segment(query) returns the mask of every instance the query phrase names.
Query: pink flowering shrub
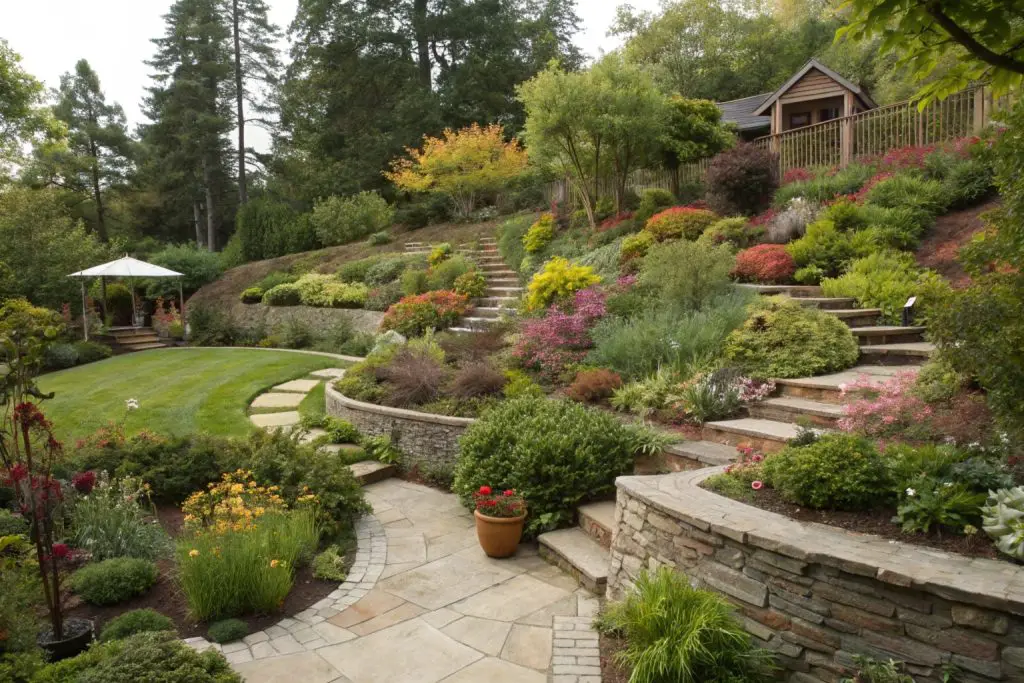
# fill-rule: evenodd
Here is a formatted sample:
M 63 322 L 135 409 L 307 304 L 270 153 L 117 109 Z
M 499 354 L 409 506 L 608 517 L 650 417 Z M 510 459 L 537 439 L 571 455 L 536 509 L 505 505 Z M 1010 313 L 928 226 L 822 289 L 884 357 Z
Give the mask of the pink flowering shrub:
M 786 171 L 783 176 L 782 185 L 786 185 L 795 182 L 809 181 L 813 179 L 813 175 L 807 170 L 803 168 L 793 168 Z
M 606 314 L 606 294 L 595 286 L 575 292 L 571 305 L 551 307 L 543 317 L 526 320 L 512 354 L 525 368 L 536 371 L 549 381 L 556 381 L 570 364 L 581 362 L 593 344 L 590 331 L 596 322 Z
M 933 408 L 912 392 L 918 373 L 908 369 L 883 382 L 877 383 L 864 376 L 841 388 L 845 403 L 843 407 L 844 417 L 838 421 L 838 427 L 844 431 L 880 438 L 888 438 L 911 433 L 919 433 L 921 425 L 933 415 Z

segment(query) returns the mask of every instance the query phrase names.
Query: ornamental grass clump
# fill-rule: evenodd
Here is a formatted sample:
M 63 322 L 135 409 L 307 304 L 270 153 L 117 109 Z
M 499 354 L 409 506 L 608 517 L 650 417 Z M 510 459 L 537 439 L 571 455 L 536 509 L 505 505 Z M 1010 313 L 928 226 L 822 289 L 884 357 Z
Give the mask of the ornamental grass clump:
M 666 680 L 685 683 L 767 683 L 773 680 L 774 665 L 771 654 L 754 646 L 751 637 L 743 628 L 733 606 L 716 593 L 691 587 L 685 574 L 663 567 L 656 572 L 642 571 L 632 591 L 620 602 L 610 604 L 597 621 L 597 627 L 602 633 L 624 637 L 627 646 L 616 654 L 616 661 L 632 670 L 629 683 L 659 683 Z
M 147 505 L 149 515 L 155 512 L 149 497 L 149 487 L 139 479 L 131 477 L 111 480 L 107 472 L 101 472 L 87 493 L 76 501 L 71 511 L 71 535 L 74 546 L 89 552 L 94 560 L 101 560 L 117 557 L 134 557 L 146 559 L 156 559 L 165 554 L 170 548 L 169 540 L 155 519 L 147 519 L 147 512 L 142 506 Z M 75 479 L 81 484 L 83 479 Z

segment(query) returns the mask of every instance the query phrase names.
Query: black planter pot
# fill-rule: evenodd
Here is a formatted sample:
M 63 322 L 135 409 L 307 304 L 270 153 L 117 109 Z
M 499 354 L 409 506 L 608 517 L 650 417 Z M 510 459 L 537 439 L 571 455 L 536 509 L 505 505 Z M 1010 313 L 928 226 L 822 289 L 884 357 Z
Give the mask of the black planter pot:
M 94 638 L 94 623 L 90 620 L 75 618 L 69 618 L 64 620 L 64 638 L 60 640 L 53 640 L 52 628 L 45 628 L 38 637 L 38 644 L 46 653 L 49 661 L 54 662 L 73 657 L 85 651 Z

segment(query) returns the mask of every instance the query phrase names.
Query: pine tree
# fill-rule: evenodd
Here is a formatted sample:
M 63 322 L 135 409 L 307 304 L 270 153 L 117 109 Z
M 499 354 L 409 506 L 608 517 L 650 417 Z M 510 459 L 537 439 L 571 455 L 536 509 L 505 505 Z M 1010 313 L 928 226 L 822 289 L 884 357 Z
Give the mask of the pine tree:
M 66 188 L 90 195 L 95 207 L 97 237 L 104 243 L 109 239 L 105 209 L 104 192 L 112 186 L 123 184 L 133 164 L 132 142 L 127 132 L 125 114 L 119 104 L 108 104 L 101 87 L 99 78 L 86 59 L 77 61 L 74 73 L 66 73 L 61 78 L 57 102 L 53 108 L 55 117 L 67 125 L 67 154 L 58 153 L 53 155 L 57 173 L 63 177 Z

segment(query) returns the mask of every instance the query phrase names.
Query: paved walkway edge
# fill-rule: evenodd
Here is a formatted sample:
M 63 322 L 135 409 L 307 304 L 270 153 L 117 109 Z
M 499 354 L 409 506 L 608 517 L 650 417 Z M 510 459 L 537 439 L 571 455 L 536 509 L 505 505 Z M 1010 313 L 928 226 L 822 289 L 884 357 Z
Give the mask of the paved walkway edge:
M 183 641 L 197 651 L 212 649 L 222 652 L 230 663 L 235 664 L 286 654 L 314 650 L 352 637 L 343 630 L 325 621 L 355 603 L 375 586 L 385 566 L 387 555 L 387 541 L 383 525 L 372 513 L 356 521 L 357 550 L 354 562 L 345 581 L 326 597 L 297 614 L 282 619 L 275 625 L 248 635 L 244 639 L 223 645 L 209 642 L 205 637 L 188 638 Z

